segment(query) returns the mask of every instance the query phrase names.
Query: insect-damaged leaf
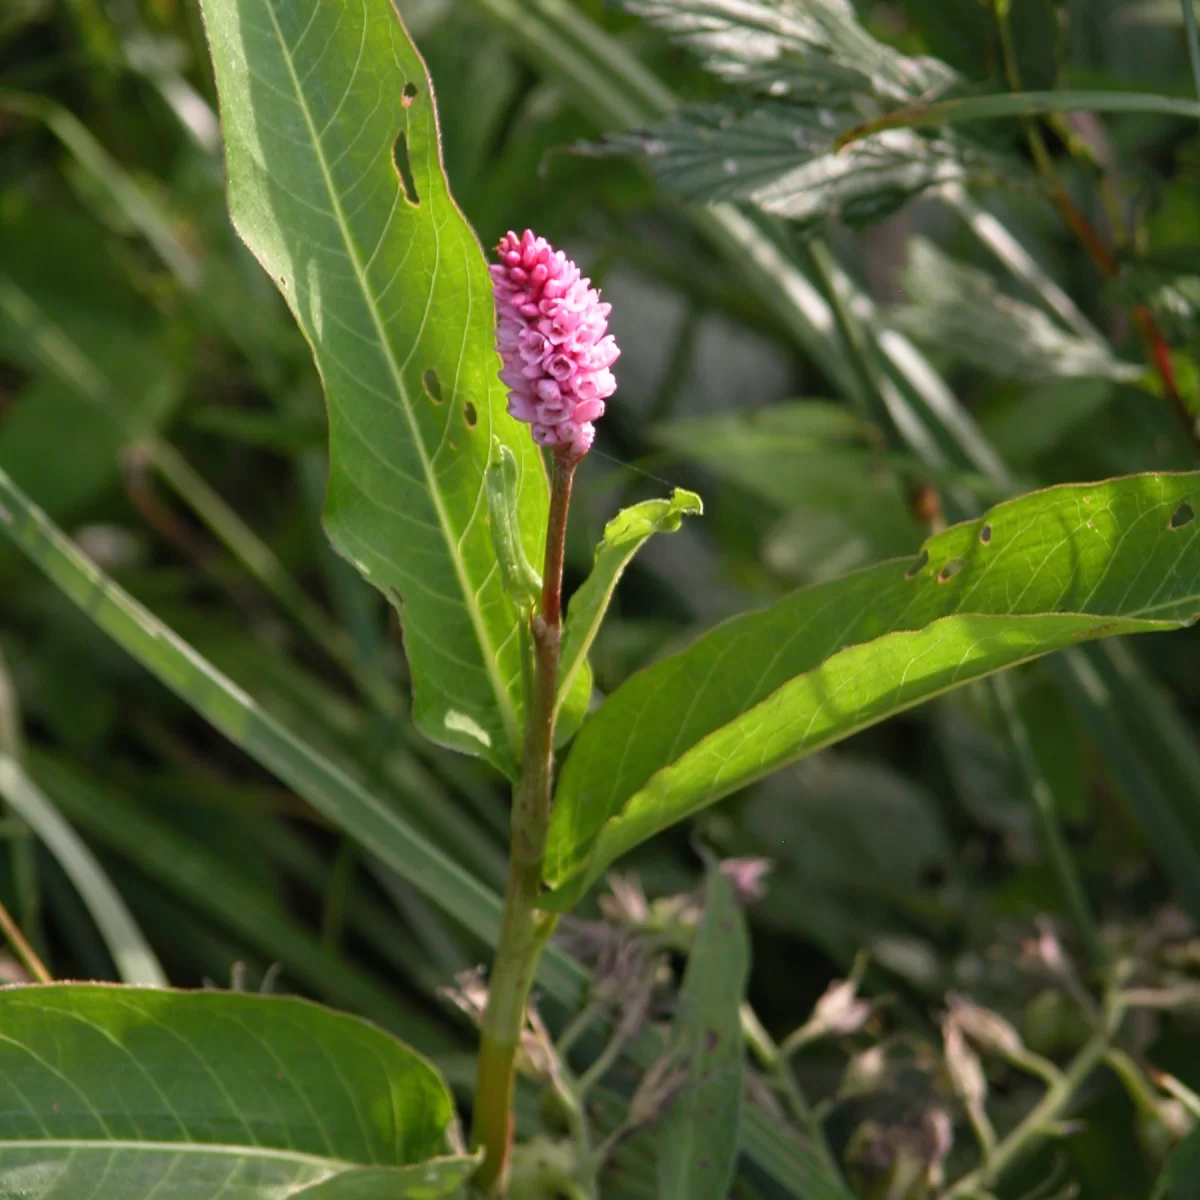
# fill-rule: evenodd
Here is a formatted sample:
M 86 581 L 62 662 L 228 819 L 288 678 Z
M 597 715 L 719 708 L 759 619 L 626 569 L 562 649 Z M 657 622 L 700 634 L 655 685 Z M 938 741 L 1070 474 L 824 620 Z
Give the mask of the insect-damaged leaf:
M 336 546 L 399 605 L 414 682 L 416 721 L 430 738 L 485 757 L 512 776 L 516 770 L 522 702 L 517 610 L 504 591 L 488 527 L 484 475 L 495 437 L 512 451 L 517 465 L 520 526 L 530 560 L 540 562 L 547 500 L 544 470 L 528 434 L 507 416 L 493 340 L 494 309 L 487 267 L 475 237 L 451 198 L 442 168 L 430 81 L 389 0 L 345 4 L 308 0 L 204 0 L 203 5 L 220 94 L 232 213 L 238 229 L 285 296 L 311 347 L 326 388 L 330 425 L 330 477 L 324 520 Z
M 612 861 L 645 839 L 762 776 L 819 748 L 973 678 L 1088 640 L 1117 634 L 1180 628 L 1200 614 L 1200 473 L 1142 475 L 1095 484 L 1058 486 L 1015 499 L 928 540 L 917 558 L 890 562 L 795 593 L 763 611 L 739 616 L 629 679 L 584 723 L 565 762 L 557 790 L 545 866 L 552 907 L 568 904 Z

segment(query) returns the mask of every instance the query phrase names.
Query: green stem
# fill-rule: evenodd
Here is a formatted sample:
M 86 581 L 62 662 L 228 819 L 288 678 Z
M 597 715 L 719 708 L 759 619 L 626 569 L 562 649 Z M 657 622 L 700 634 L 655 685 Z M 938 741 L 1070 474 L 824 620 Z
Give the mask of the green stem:
M 1032 115 L 1025 114 L 1023 122 L 1031 152 L 1039 174 L 1049 188 L 1051 201 L 1101 273 L 1109 279 L 1119 275 L 1119 266 L 1112 252 L 1071 198 L 1059 179 L 1053 158 Z M 1131 307 L 1131 316 L 1140 337 L 1147 362 L 1160 377 L 1164 393 L 1194 444 L 1200 444 L 1200 431 L 1180 393 L 1169 345 L 1148 305 L 1138 304 Z M 1022 83 L 1009 20 L 1010 0 L 992 0 L 999 33 L 1006 77 L 1014 94 L 1019 93 Z M 1200 110 L 1190 115 L 1200 117 Z
M 998 675 L 991 680 L 992 691 L 1005 721 L 1018 766 L 1032 801 L 1033 814 L 1043 848 L 1057 877 L 1075 925 L 1093 966 L 1102 972 L 1107 962 L 1098 928 L 1077 869 L 1059 823 L 1054 797 L 1037 761 L 1025 723 L 1021 716 L 1008 676 Z
M 793 1120 L 806 1135 L 833 1179 L 841 1181 L 841 1172 L 827 1141 L 821 1119 L 801 1089 L 791 1068 L 787 1050 L 775 1042 L 748 1004 L 743 1004 L 740 1011 L 742 1033 L 748 1045 L 786 1101 Z
M 535 657 L 521 777 L 514 790 L 509 872 L 496 955 L 490 976 L 488 1001 L 482 1020 L 475 1104 L 475 1140 L 486 1156 L 475 1181 L 479 1190 L 494 1196 L 504 1196 L 512 1139 L 512 1110 L 516 1055 L 525 1022 L 527 1001 L 540 955 L 555 921 L 537 908 L 551 804 L 556 690 L 561 634 L 561 587 L 568 511 L 576 459 L 554 455 L 541 605 L 529 624 Z
M 794 250 L 798 261 L 814 281 L 827 303 L 850 371 L 852 396 L 856 394 L 862 415 L 879 429 L 887 448 L 892 454 L 896 472 L 910 491 L 928 483 L 928 462 L 942 458 L 931 433 L 913 414 L 885 372 L 874 342 L 842 290 L 836 261 L 825 242 L 814 238 L 805 242 L 795 241 Z M 910 446 L 918 449 L 922 463 L 912 461 L 907 452 Z
M 610 1039 L 601 1052 L 580 1078 L 577 1091 L 580 1097 L 585 1097 L 590 1089 L 596 1084 L 600 1082 L 617 1061 L 628 1040 L 628 1036 L 618 1026 L 613 1032 Z
M 1021 93 L 1022 85 L 1010 19 L 1010 0 L 993 0 L 993 8 L 1000 40 L 1005 76 L 1012 93 Z M 1033 118 L 1025 117 L 1023 122 L 1032 154 L 1039 171 L 1049 179 L 1055 175 L 1053 161 L 1040 130 Z
M 1013 1131 L 998 1144 L 985 1165 L 959 1179 L 946 1194 L 946 1200 L 957 1200 L 982 1193 L 1009 1167 L 1040 1141 L 1053 1135 L 1054 1127 L 1081 1085 L 1108 1052 L 1113 1032 L 1109 1023 L 1085 1044 L 1058 1083 L 1048 1089 L 1040 1102 Z
M 559 1056 L 565 1060 L 581 1037 L 588 1031 L 602 1013 L 603 1006 L 593 1001 L 586 1004 L 571 1021 L 558 1039 L 555 1049 Z
M 1197 20 L 1195 10 L 1195 0 L 1181 0 L 1187 36 L 1190 60 L 1197 93 L 1200 97 L 1200 33 L 1197 28 Z

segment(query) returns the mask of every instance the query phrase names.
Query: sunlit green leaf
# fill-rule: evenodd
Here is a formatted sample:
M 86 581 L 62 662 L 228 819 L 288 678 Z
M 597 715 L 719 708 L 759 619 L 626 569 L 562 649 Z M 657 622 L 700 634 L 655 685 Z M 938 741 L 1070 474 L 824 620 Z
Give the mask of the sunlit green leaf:
M 427 74 L 388 0 L 345 6 L 310 0 L 206 0 L 203 4 L 221 98 L 233 220 L 285 297 L 310 343 L 327 390 L 332 463 L 325 518 L 335 544 L 400 607 L 414 682 L 416 721 L 432 739 L 485 757 L 511 775 L 517 770 L 522 696 L 516 608 L 504 593 L 487 524 L 484 475 L 495 436 L 511 448 L 519 468 L 522 532 L 531 560 L 539 562 L 546 507 L 546 480 L 536 446 L 504 410 L 504 389 L 496 378 L 491 287 L 480 248 L 449 194 L 440 159 L 433 99 Z
M 586 708 L 586 696 L 583 710 L 572 704 L 572 695 L 578 692 L 580 679 L 590 680 L 587 664 L 587 656 L 624 569 L 643 544 L 656 533 L 677 531 L 685 515 L 700 515 L 703 505 L 696 493 L 677 488 L 670 499 L 645 501 L 624 510 L 606 524 L 603 540 L 597 545 L 592 572 L 570 599 L 564 625 L 558 688 L 558 703 L 560 711 L 560 734 L 565 738 L 577 728 Z
M 568 902 L 609 863 L 645 838 L 788 762 L 967 680 L 1083 641 L 1115 634 L 1178 628 L 1200 614 L 1200 554 L 1195 517 L 1200 504 L 1200 475 L 1141 475 L 1105 483 L 1054 488 L 1013 500 L 929 540 L 915 559 L 884 564 L 792 595 L 763 612 L 738 617 L 629 680 L 582 727 L 560 777 L 546 861 L 546 880 L 562 892 L 553 903 Z
M 85 984 L 10 989 L 0 995 L 5 1038 L 0 1048 L 4 1117 L 0 1134 L 0 1196 L 25 1200 L 92 1193 L 101 1180 L 106 1200 L 142 1200 L 165 1194 L 182 1200 L 278 1200 L 300 1194 L 318 1200 L 365 1200 L 367 1196 L 434 1197 L 445 1195 L 468 1174 L 472 1160 L 452 1159 L 456 1136 L 453 1100 L 433 1067 L 399 1042 L 362 1021 L 295 999 L 212 992 L 188 993 Z
M 750 104 L 685 108 L 639 129 L 606 138 L 595 150 L 645 154 L 661 184 L 692 200 L 745 199 L 766 211 L 807 225 L 834 213 L 847 222 L 877 220 L 911 197 L 936 186 L 999 175 L 989 156 L 952 136 L 935 139 L 909 135 L 874 137 L 846 153 L 835 153 L 835 137 L 862 122 L 863 113 L 916 104 L 953 86 L 957 77 L 950 68 L 934 59 L 910 58 L 876 39 L 861 24 L 847 0 L 765 3 L 760 0 L 625 0 L 625 6 L 696 52 L 705 66 L 732 82 L 767 94 Z

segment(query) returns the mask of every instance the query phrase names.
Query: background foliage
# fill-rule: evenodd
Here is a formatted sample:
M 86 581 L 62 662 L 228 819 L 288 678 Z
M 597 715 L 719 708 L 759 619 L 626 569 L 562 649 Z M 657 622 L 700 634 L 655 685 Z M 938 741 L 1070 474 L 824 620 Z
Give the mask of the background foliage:
M 578 485 L 567 583 L 577 586 L 616 508 L 681 485 L 703 494 L 706 515 L 649 542 L 626 572 L 591 656 L 603 692 L 723 618 L 850 570 L 914 552 L 930 529 L 1040 485 L 1197 466 L 1188 417 L 1200 391 L 1200 124 L 1181 102 L 1195 94 L 1180 6 L 1128 0 L 1012 0 L 1008 57 L 993 13 L 974 0 L 859 3 L 813 0 L 806 25 L 766 5 L 404 0 L 399 8 L 437 86 L 444 161 L 454 196 L 484 245 L 526 224 L 572 251 L 612 301 L 621 388 Z M 407 698 L 413 678 L 387 602 L 332 551 L 319 524 L 329 466 L 321 383 L 286 306 L 230 227 L 208 54 L 196 5 L 181 0 L 19 0 L 0 16 L 0 465 L 106 572 L 260 703 L 265 725 L 244 728 L 205 679 L 175 668 L 229 741 L 136 665 L 7 542 L 0 544 L 0 763 L 5 800 L 0 895 L 56 975 L 301 992 L 371 1017 L 431 1055 L 458 1089 L 469 1084 L 472 1035 L 435 989 L 485 956 L 503 871 L 507 792 L 497 772 L 421 738 Z M 721 855 L 762 854 L 776 861 L 766 898 L 749 910 L 750 998 L 766 1027 L 781 1036 L 805 1021 L 825 986 L 868 950 L 867 991 L 892 997 L 874 1032 L 931 1032 L 948 991 L 963 991 L 1006 1014 L 1040 1053 L 1059 1054 L 1077 1042 L 1064 983 L 1020 965 L 1038 918 L 1057 919 L 1069 956 L 1087 971 L 1087 938 L 1038 835 L 1048 812 L 1060 820 L 1091 908 L 1141 962 L 1170 934 L 1180 953 L 1200 912 L 1200 642 L 1184 633 L 1084 650 L 937 699 L 750 787 L 627 859 L 651 897 L 679 893 L 698 883 L 697 839 Z M 1098 1076 L 1075 1114 L 1087 1124 L 1026 1163 L 1001 1194 L 1149 1195 L 1176 1129 L 1113 1072 Z M 880 110 L 1015 83 L 1109 95 L 1113 111 L 1052 113 L 1030 147 L 1017 118 L 891 130 L 887 143 L 834 142 Z M 757 1115 L 739 1185 L 748 1195 L 823 1194 Z M 1200 1091 L 1194 1024 L 1186 1013 L 1144 1021 L 1135 1047 L 1162 1071 Z M 851 1096 L 829 1123 L 839 1154 L 866 1118 L 905 1130 L 922 1099 L 903 1081 L 868 1100 Z M 449 917 L 401 875 L 421 851 L 461 869 Z M 844 1085 L 845 1052 L 818 1045 L 798 1060 L 805 1089 L 826 1097 Z M 558 955 L 544 983 L 553 1004 L 579 992 L 579 970 Z M 990 1082 L 1000 1111 L 1028 1105 L 1021 1079 L 1001 1065 Z M 648 1185 L 636 1142 L 620 1196 Z M 1158 111 L 1136 111 L 1128 93 L 1159 95 Z M 263 770 L 264 745 L 294 792 Z M 314 750 L 345 773 L 314 775 Z M 272 716 L 299 736 L 279 742 Z

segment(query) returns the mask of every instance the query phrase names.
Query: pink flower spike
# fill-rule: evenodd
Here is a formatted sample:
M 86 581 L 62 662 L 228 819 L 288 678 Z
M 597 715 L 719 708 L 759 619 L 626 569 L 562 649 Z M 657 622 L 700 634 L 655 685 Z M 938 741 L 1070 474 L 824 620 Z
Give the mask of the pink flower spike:
M 498 376 L 510 388 L 508 412 L 515 418 L 530 425 L 534 441 L 577 460 L 588 452 L 594 439 L 594 421 L 604 413 L 604 401 L 616 390 L 616 380 L 608 369 L 620 354 L 613 338 L 606 331 L 611 305 L 601 302 L 589 279 L 582 277 L 576 264 L 528 229 L 519 236 L 511 230 L 497 244 L 497 264 L 490 266 L 497 310 L 497 347 L 504 366 Z

